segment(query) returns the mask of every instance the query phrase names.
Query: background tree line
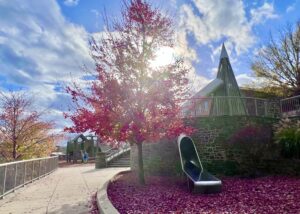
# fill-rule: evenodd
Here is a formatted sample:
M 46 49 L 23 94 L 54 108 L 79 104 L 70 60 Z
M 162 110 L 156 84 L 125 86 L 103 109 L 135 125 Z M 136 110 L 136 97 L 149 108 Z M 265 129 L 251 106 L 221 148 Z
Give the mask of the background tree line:
M 24 93 L 18 92 L 10 92 L 6 93 L 2 92 L 0 94 L 0 160 L 5 162 L 26 159 L 42 157 L 50 155 L 55 149 L 56 142 L 61 136 L 53 133 L 54 124 L 55 123 L 43 120 L 43 116 L 46 112 L 34 110 L 33 101 L 29 96 Z

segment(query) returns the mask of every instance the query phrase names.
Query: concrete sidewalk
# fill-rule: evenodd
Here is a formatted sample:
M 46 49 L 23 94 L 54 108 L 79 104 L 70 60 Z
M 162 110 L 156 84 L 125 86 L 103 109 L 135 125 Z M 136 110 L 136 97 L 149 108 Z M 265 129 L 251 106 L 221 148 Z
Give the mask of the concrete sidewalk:
M 121 171 L 128 170 L 128 168 L 108 168 L 95 170 L 94 165 L 90 165 L 86 165 L 62 168 L 60 168 L 50 175 L 40 179 L 40 180 L 19 189 L 14 193 L 9 194 L 2 200 L 0 200 L 0 213 L 11 214 L 42 214 L 46 213 L 65 214 L 88 214 L 88 202 L 92 193 L 96 192 L 98 188 L 101 188 L 104 183 L 113 177 L 113 176 Z

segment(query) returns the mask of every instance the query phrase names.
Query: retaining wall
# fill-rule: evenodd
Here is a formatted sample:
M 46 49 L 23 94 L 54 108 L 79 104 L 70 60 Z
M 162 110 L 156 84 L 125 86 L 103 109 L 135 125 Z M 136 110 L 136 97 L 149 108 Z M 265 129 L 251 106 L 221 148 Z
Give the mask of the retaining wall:
M 279 120 L 274 118 L 245 116 L 223 116 L 219 117 L 202 117 L 186 120 L 186 123 L 196 128 L 196 130 L 192 137 L 195 143 L 201 160 L 208 171 L 219 174 L 232 175 L 237 174 L 240 172 L 239 159 L 243 159 L 245 156 L 243 152 L 238 149 L 230 148 L 226 146 L 228 141 L 232 135 L 242 128 L 248 125 L 255 125 L 257 124 L 267 126 L 271 126 Z M 181 167 L 176 139 L 168 141 L 163 141 L 159 143 L 143 144 L 143 151 L 144 169 L 146 174 L 173 175 L 177 175 L 181 174 Z M 137 168 L 137 150 L 136 146 L 132 146 L 131 151 L 131 168 L 136 171 Z

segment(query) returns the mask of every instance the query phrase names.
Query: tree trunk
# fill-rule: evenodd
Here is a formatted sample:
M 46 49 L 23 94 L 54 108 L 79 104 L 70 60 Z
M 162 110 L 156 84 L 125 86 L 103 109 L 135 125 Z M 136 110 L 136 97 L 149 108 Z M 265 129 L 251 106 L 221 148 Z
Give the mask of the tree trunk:
M 17 144 L 14 136 L 13 143 L 13 151 L 12 152 L 13 160 L 16 160 L 17 158 L 17 149 L 16 148 Z
M 295 88 L 293 96 L 295 96 L 300 95 L 300 69 L 298 72 L 297 70 L 296 83 L 296 88 Z
M 142 143 L 138 143 L 137 145 L 138 151 L 138 172 L 139 182 L 141 185 L 145 185 L 144 169 L 143 164 L 143 156 L 142 147 Z

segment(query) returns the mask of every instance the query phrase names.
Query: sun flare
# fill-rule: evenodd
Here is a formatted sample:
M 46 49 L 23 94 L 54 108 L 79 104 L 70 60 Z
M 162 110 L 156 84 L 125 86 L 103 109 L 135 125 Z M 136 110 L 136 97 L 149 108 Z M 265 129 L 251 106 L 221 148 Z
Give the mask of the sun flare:
M 157 51 L 155 59 L 152 61 L 151 62 L 151 67 L 155 67 L 154 68 L 167 65 L 173 62 L 174 62 L 175 58 L 175 50 L 173 48 L 167 47 L 162 47 Z

